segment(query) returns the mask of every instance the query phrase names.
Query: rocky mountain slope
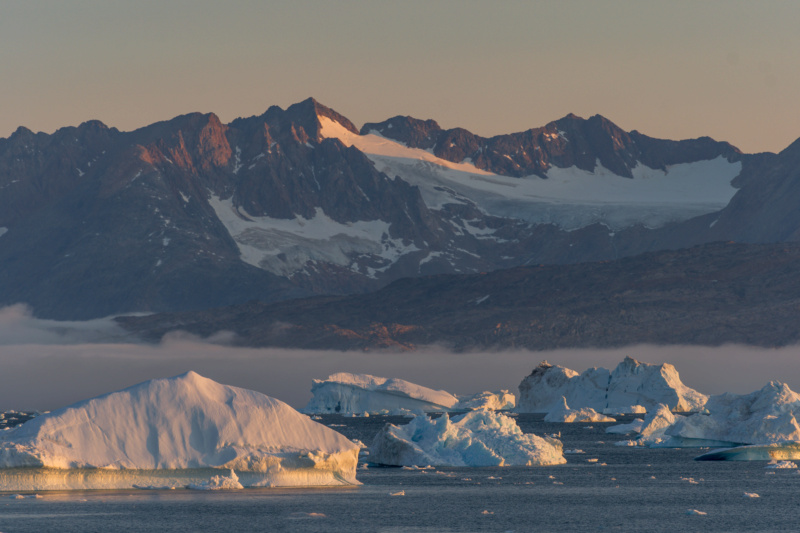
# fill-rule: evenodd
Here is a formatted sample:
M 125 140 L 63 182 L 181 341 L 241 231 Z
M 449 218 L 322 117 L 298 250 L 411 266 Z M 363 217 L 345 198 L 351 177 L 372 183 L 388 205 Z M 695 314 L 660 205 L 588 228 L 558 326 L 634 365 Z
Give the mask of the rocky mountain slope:
M 771 242 L 796 241 L 800 235 L 800 213 L 794 208 L 800 194 L 800 141 L 779 154 L 743 154 L 729 144 L 705 138 L 682 141 L 661 140 L 622 130 L 600 115 L 585 120 L 571 115 L 540 128 L 486 139 L 462 129 L 443 130 L 434 121 L 400 117 L 358 128 L 345 117 L 309 98 L 284 110 L 273 106 L 263 114 L 223 124 L 214 114 L 188 114 L 126 133 L 94 121 L 44 134 L 20 128 L 7 139 L 0 139 L 0 305 L 28 303 L 38 317 L 79 320 L 122 313 L 196 310 L 257 300 L 270 303 L 305 296 L 366 293 L 403 278 L 441 274 L 486 272 L 532 264 L 567 264 L 620 258 L 654 250 L 677 249 L 712 241 Z
M 800 305 L 800 244 L 761 244 L 713 243 L 682 250 L 654 252 L 615 261 L 560 265 L 519 267 L 482 274 L 429 276 L 399 280 L 372 294 L 335 297 L 320 297 L 270 304 L 255 302 L 211 311 L 119 318 L 121 325 L 154 341 L 169 331 L 181 330 L 205 337 L 224 330 L 235 334 L 235 342 L 242 345 L 348 349 L 411 348 L 434 343 L 458 350 L 508 348 L 548 349 L 570 347 L 610 347 L 641 343 L 715 345 L 737 343 L 765 346 L 787 345 L 800 341 L 796 320 Z

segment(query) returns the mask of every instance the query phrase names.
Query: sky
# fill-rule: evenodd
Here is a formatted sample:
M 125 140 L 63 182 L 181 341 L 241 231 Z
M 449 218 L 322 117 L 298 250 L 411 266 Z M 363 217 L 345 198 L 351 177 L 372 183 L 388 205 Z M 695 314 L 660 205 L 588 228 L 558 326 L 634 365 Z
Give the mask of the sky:
M 590 0 L 541 1 L 407 0 L 400 2 L 351 1 L 73 0 L 0 1 L 0 137 L 7 137 L 19 126 L 48 133 L 95 118 L 124 132 L 189 112 L 215 112 L 225 123 L 241 116 L 259 115 L 272 105 L 287 106 L 311 96 L 361 125 L 399 115 L 436 119 L 443 128 L 462 127 L 484 136 L 521 131 L 573 113 L 585 117 L 602 114 L 626 130 L 636 130 L 654 137 L 677 139 L 707 136 L 730 142 L 745 152 L 780 151 L 800 136 L 800 30 L 800 2 L 719 0 L 692 1 Z M 633 347 L 621 350 L 452 354 L 433 349 L 410 354 L 389 354 L 237 349 L 186 338 L 171 338 L 158 345 L 134 344 L 106 321 L 67 325 L 34 320 L 24 308 L 0 309 L 0 408 L 49 409 L 155 377 L 174 375 L 192 369 L 221 382 L 259 390 L 301 407 L 310 397 L 310 380 L 339 371 L 362 372 L 405 379 L 460 394 L 504 388 L 513 390 L 542 358 L 580 371 L 591 366 L 613 367 L 628 354 L 647 362 L 675 364 L 687 384 L 707 393 L 750 392 L 777 378 L 800 390 L 800 347 L 767 350 L 745 347 Z
M 190 112 L 214 112 L 225 122 L 262 113 L 271 105 L 287 106 L 311 96 L 361 125 L 399 115 L 436 119 L 444 128 L 462 127 L 484 136 L 521 131 L 573 113 L 585 117 L 602 114 L 626 130 L 637 130 L 653 137 L 677 139 L 707 136 L 732 143 L 745 152 L 780 151 L 799 137 L 800 51 L 800 3 L 774 0 L 630 1 L 619 0 L 517 1 L 435 0 L 374 1 L 155 0 L 30 0 L 0 2 L 0 137 L 8 137 L 19 125 L 48 133 L 95 118 L 124 131 Z

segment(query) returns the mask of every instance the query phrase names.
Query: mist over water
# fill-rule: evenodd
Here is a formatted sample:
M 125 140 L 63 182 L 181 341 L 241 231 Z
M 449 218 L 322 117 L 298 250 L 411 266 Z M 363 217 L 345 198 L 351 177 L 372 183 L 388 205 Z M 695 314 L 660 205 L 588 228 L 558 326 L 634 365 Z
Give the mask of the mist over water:
M 800 346 L 770 349 L 731 345 L 720 347 L 644 345 L 605 350 L 571 349 L 535 352 L 526 350 L 513 350 L 496 352 L 454 353 L 433 346 L 410 352 L 345 352 L 231 347 L 224 345 L 224 335 L 210 342 L 175 334 L 156 345 L 138 343 L 108 319 L 79 322 L 59 322 L 34 318 L 23 305 L 0 309 L 0 410 L 50 410 L 153 378 L 171 376 L 192 370 L 221 383 L 256 390 L 284 401 L 297 408 L 304 406 L 310 398 L 311 379 L 322 379 L 335 372 L 352 372 L 399 378 L 457 394 L 469 394 L 485 390 L 507 389 L 516 394 L 518 384 L 542 359 L 580 372 L 595 365 L 613 369 L 626 355 L 648 363 L 668 362 L 676 366 L 684 383 L 708 395 L 726 392 L 747 393 L 759 389 L 772 379 L 786 382 L 794 391 L 800 391 Z

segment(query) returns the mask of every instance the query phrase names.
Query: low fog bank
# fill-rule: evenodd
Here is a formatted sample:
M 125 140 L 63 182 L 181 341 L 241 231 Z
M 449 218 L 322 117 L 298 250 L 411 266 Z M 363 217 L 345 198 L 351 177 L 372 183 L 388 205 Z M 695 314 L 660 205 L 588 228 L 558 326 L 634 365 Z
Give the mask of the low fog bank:
M 59 321 L 35 318 L 31 309 L 23 303 L 11 306 L 0 308 L 0 350 L 6 345 L 40 344 L 73 344 L 107 342 L 122 342 L 131 340 L 131 334 L 116 324 L 112 317 L 85 321 Z
M 110 320 L 70 323 L 34 319 L 23 307 L 0 309 L 0 410 L 50 410 L 87 398 L 126 387 L 156 377 L 166 377 L 192 370 L 222 383 L 260 391 L 297 407 L 303 407 L 310 398 L 311 380 L 342 371 L 401 378 L 425 386 L 458 394 L 469 394 L 485 390 L 507 389 L 516 394 L 518 384 L 542 359 L 579 371 L 596 365 L 613 369 L 626 355 L 650 363 L 668 362 L 676 366 L 685 384 L 707 394 L 752 392 L 771 380 L 785 381 L 794 391 L 800 391 L 800 346 L 773 349 L 733 346 L 715 348 L 694 346 L 638 346 L 608 350 L 564 350 L 533 352 L 525 350 L 455 354 L 432 346 L 413 352 L 353 352 L 236 348 L 173 335 L 158 345 L 134 344 Z

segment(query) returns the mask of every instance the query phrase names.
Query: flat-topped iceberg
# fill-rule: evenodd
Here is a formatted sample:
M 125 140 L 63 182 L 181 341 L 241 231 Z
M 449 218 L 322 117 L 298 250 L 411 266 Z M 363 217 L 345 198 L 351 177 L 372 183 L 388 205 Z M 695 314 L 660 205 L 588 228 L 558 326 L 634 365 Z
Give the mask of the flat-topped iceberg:
M 800 395 L 794 392 L 784 383 L 772 381 L 759 390 L 749 394 L 739 395 L 728 393 L 712 396 L 708 401 L 703 412 L 677 420 L 665 430 L 665 437 L 669 438 L 660 445 L 689 447 L 699 442 L 707 446 L 762 445 L 771 445 L 763 451 L 771 457 L 770 451 L 777 453 L 777 449 L 784 445 L 787 449 L 786 453 L 796 453 L 797 447 L 794 443 L 800 440 L 800 426 L 795 418 L 800 412 Z M 755 449 L 743 450 L 740 459 L 756 456 Z M 732 452 L 727 454 L 728 459 L 736 454 Z M 782 446 L 770 446 L 778 443 Z
M 313 397 L 302 411 L 306 413 L 338 413 L 342 414 L 363 413 L 388 413 L 398 409 L 430 411 L 445 411 L 454 407 L 459 402 L 457 397 L 445 391 L 432 389 L 400 379 L 378 377 L 370 375 L 340 372 L 331 375 L 325 380 L 313 380 L 311 390 Z
M 639 408 L 633 406 L 642 406 L 647 410 L 654 409 L 661 403 L 674 411 L 687 412 L 701 410 L 708 397 L 682 384 L 675 366 L 665 363 L 660 365 L 646 364 L 627 357 L 612 371 L 602 368 L 590 368 L 580 374 L 570 369 L 543 362 L 518 385 L 520 392 L 516 410 L 521 412 L 547 413 L 561 408 L 562 397 L 574 408 L 588 407 L 600 412 L 623 412 Z
M 344 436 L 308 418 L 282 402 L 258 392 L 219 384 L 192 371 L 172 378 L 151 380 L 126 389 L 83 401 L 38 417 L 0 435 L 0 490 L 42 490 L 200 486 L 214 479 L 235 478 L 244 487 L 341 485 L 358 483 L 355 476 L 359 448 Z
M 369 450 L 369 461 L 376 464 L 402 466 L 468 466 L 553 465 L 565 463 L 562 443 L 556 439 L 539 437 L 533 434 L 523 434 L 513 418 L 491 411 L 472 411 L 452 418 L 445 414 L 435 420 L 425 415 L 417 416 L 404 426 L 388 424 L 376 435 Z

